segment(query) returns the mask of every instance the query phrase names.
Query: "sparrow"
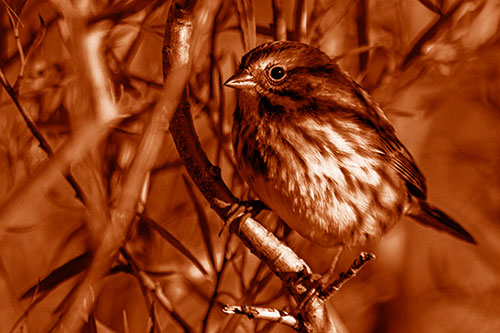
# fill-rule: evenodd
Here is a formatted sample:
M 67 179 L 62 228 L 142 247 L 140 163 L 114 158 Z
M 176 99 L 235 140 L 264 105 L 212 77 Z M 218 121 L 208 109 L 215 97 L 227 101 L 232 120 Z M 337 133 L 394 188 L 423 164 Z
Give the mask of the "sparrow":
M 291 228 L 307 239 L 323 247 L 359 246 L 382 237 L 405 215 L 421 223 L 471 243 L 476 243 L 471 234 L 444 212 L 427 202 L 426 182 L 413 157 L 397 137 L 394 129 L 379 104 L 327 55 L 319 49 L 299 42 L 280 41 L 262 44 L 245 54 L 235 74 L 226 81 L 224 85 L 237 89 L 237 100 L 232 131 L 234 154 L 241 175 L 255 194 Z

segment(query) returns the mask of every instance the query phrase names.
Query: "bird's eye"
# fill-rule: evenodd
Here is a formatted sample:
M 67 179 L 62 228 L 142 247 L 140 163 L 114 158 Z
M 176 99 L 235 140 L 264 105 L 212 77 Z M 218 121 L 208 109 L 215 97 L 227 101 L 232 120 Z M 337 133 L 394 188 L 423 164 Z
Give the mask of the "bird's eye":
M 284 79 L 286 75 L 286 72 L 284 68 L 280 66 L 273 66 L 269 71 L 269 76 L 272 80 L 276 82 L 280 81 Z

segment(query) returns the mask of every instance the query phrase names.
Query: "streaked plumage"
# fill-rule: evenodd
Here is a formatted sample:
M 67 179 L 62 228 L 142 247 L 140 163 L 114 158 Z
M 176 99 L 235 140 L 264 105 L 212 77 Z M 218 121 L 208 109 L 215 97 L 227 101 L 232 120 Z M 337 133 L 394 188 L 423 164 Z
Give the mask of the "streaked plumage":
M 445 231 L 470 242 L 474 242 L 471 235 L 445 214 L 427 203 L 425 180 L 410 154 L 396 136 L 394 129 L 377 103 L 334 62 L 320 50 L 297 42 L 275 42 L 261 45 L 244 56 L 237 73 L 225 83 L 238 89 L 238 104 L 234 114 L 233 142 L 236 159 L 242 175 L 256 194 L 292 228 L 306 238 L 323 246 L 356 245 L 381 237 L 404 215 L 408 215 L 423 223 Z

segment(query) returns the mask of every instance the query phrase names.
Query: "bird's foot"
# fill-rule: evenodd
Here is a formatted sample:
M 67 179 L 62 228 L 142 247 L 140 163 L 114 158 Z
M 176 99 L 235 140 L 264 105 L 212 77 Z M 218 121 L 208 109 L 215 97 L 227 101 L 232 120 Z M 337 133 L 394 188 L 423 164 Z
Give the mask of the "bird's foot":
M 257 215 L 263 210 L 267 210 L 269 209 L 262 201 L 258 200 L 249 200 L 247 201 L 240 201 L 232 205 L 229 209 L 226 215 L 227 216 L 225 225 L 221 229 L 219 233 L 219 237 L 227 228 L 229 228 L 234 221 L 238 219 L 242 221 L 250 217 L 253 217 Z

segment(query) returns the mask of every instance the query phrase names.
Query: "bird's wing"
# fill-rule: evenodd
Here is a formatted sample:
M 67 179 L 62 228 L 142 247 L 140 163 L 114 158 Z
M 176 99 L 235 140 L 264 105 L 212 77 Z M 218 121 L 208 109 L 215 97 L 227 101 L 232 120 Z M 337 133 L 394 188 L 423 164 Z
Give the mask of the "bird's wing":
M 381 139 L 382 149 L 383 153 L 388 159 L 392 168 L 394 168 L 406 183 L 407 187 L 411 194 L 420 199 L 426 199 L 427 193 L 426 185 L 424 177 L 418 168 L 412 156 L 396 136 L 395 131 L 384 112 L 375 100 L 362 88 L 351 78 L 356 94 L 366 103 L 366 112 L 360 113 L 360 117 L 371 125 L 377 132 Z

